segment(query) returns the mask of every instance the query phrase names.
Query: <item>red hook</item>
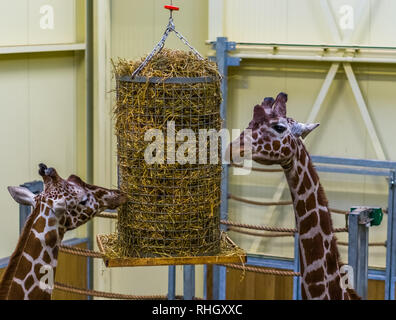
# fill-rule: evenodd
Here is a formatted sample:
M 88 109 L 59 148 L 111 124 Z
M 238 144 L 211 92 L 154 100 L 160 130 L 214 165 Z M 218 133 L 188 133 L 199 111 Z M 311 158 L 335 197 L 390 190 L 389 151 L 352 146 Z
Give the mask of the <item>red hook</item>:
M 174 11 L 179 11 L 179 7 L 178 7 L 171 5 L 165 5 L 164 8 L 170 10 L 171 12 Z

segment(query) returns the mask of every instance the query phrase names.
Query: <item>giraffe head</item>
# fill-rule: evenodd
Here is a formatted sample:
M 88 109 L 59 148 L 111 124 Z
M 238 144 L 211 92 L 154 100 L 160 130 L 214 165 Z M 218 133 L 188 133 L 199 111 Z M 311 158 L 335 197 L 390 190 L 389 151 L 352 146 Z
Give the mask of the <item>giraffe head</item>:
M 265 165 L 279 164 L 283 166 L 287 166 L 291 162 L 297 151 L 297 146 L 301 143 L 300 137 L 304 139 L 309 133 L 319 126 L 319 124 L 308 124 L 300 123 L 286 116 L 286 104 L 288 97 L 286 93 L 279 93 L 276 99 L 266 97 L 261 105 L 255 105 L 253 113 L 253 118 L 248 127 L 240 136 L 230 144 L 227 156 L 231 148 L 234 162 L 239 162 L 239 155 L 244 156 L 250 150 L 245 150 L 247 144 L 251 149 L 251 154 L 252 160 Z
M 38 195 L 35 195 L 27 189 L 22 187 L 8 187 L 9 192 L 16 202 L 20 204 L 32 206 L 34 210 L 37 206 L 42 206 L 42 210 L 47 210 L 46 216 L 54 215 L 60 227 L 65 231 L 72 230 L 87 222 L 96 214 L 106 209 L 114 209 L 127 201 L 126 195 L 117 190 L 107 189 L 85 183 L 82 179 L 75 175 L 71 175 L 67 180 L 60 177 L 54 168 L 49 168 L 43 164 L 39 164 L 39 173 L 44 182 L 44 191 Z
M 22 187 L 9 187 L 8 189 L 12 197 L 20 204 L 33 206 L 33 210 L 27 219 L 15 250 L 0 282 L 0 299 L 50 299 L 53 287 L 59 247 L 66 231 L 74 229 L 87 222 L 96 214 L 108 208 L 114 209 L 127 201 L 127 197 L 118 190 L 112 190 L 90 185 L 82 181 L 79 177 L 72 175 L 66 180 L 61 178 L 54 168 L 49 168 L 43 164 L 39 164 L 39 173 L 44 181 L 44 189 L 42 193 L 35 195 L 27 189 Z

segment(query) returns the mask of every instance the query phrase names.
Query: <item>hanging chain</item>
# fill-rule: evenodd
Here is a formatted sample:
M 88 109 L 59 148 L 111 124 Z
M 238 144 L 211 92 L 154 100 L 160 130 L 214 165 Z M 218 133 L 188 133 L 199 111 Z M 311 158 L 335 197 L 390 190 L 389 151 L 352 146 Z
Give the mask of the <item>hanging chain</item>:
M 203 60 L 204 60 L 204 57 L 193 47 L 190 44 L 185 37 L 176 30 L 172 15 L 172 9 L 170 12 L 170 16 L 168 25 L 161 39 L 151 52 L 145 59 L 139 67 L 133 72 L 132 77 L 133 79 L 142 69 L 146 68 L 145 67 L 154 56 L 162 50 L 168 37 L 171 32 L 174 32 L 179 39 L 196 55 L 198 59 Z

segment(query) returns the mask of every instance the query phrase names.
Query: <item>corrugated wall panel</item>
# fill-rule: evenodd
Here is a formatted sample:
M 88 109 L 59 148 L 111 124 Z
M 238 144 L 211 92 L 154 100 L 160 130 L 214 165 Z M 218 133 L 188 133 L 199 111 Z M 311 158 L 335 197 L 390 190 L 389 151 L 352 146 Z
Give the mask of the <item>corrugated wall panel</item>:
M 57 53 L 19 54 L 0 55 L 0 98 L 1 102 L 0 133 L 0 147 L 2 156 L 0 158 L 0 217 L 0 257 L 10 256 L 18 240 L 19 228 L 18 205 L 8 193 L 6 187 L 10 185 L 18 185 L 25 182 L 41 179 L 37 172 L 39 163 L 43 162 L 56 168 L 63 177 L 76 173 L 84 175 L 85 171 L 84 142 L 77 143 L 77 133 L 84 138 L 85 123 L 81 121 L 85 108 L 85 80 L 84 59 L 80 53 L 69 52 Z M 21 0 L 9 1 L 1 0 L 0 5 L 0 45 L 5 46 L 74 42 L 76 38 L 76 16 L 83 11 L 83 0 L 79 0 L 78 9 L 75 1 L 66 1 L 54 0 L 49 3 L 54 9 L 54 30 L 44 30 L 40 29 L 40 8 L 49 2 L 34 0 L 25 1 Z M 83 230 L 67 233 L 67 237 L 85 234 Z
M 220 14 L 224 20 L 223 36 L 227 36 L 230 40 L 239 42 L 276 43 L 321 44 L 356 44 L 370 46 L 396 46 L 396 40 L 392 31 L 396 26 L 392 14 L 396 9 L 396 2 L 389 0 L 378 1 L 374 0 L 324 0 L 325 7 L 329 8 L 329 15 L 333 22 L 329 21 L 323 10 L 322 0 L 247 0 L 243 1 L 237 0 L 211 0 L 212 2 L 224 2 L 224 9 L 222 13 L 212 14 L 214 20 Z M 336 40 L 331 30 L 330 23 L 334 23 L 341 40 Z M 215 40 L 212 36 L 210 40 Z

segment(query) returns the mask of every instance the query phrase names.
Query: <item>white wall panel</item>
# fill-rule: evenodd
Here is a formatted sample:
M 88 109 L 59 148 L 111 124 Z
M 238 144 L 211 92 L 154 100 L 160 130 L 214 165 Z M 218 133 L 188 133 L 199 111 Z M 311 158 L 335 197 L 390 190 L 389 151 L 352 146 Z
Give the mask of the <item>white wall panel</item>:
M 27 66 L 27 60 L 25 56 L 20 56 L 5 60 L 4 57 L 0 57 L 0 94 L 1 104 L 0 108 L 1 112 L 0 121 L 0 190 L 0 232 L 1 238 L 0 253 L 0 257 L 9 256 L 13 249 L 16 243 L 19 231 L 19 215 L 18 206 L 9 194 L 6 188 L 9 185 L 18 185 L 28 179 L 30 171 L 29 160 L 30 156 L 28 136 L 30 131 L 28 105 L 29 93 L 24 89 L 28 87 Z
M 85 1 L 83 0 L 11 0 L 0 0 L 0 46 L 27 45 L 64 43 L 72 43 L 76 41 L 76 1 Z
M 77 115 L 78 102 L 85 111 L 84 93 L 85 85 L 78 86 L 85 74 L 83 66 L 85 60 L 80 53 L 68 52 L 53 53 L 23 54 L 9 54 L 0 56 L 0 99 L 1 103 L 0 132 L 0 213 L 0 258 L 9 256 L 15 248 L 19 235 L 19 226 L 18 205 L 8 193 L 6 187 L 40 179 L 38 172 L 38 163 L 43 162 L 56 168 L 61 176 L 66 177 L 73 173 L 85 174 L 85 164 L 80 161 L 85 159 L 81 152 L 86 153 L 81 147 L 84 143 L 77 143 L 76 136 L 84 131 L 85 125 Z M 74 42 L 76 38 L 76 17 L 83 12 L 83 0 L 15 0 L 11 1 L 0 0 L 0 46 L 9 46 Z M 54 29 L 44 30 L 40 28 L 40 8 L 44 5 L 51 5 L 54 10 Z M 81 230 L 67 233 L 68 238 L 85 233 Z M 79 117 L 81 117 L 81 109 L 79 109 Z M 79 147 L 80 154 L 76 155 Z M 79 1 L 78 8 L 75 1 Z
M 17 204 L 8 193 L 6 187 L 10 185 L 18 185 L 22 183 L 42 179 L 38 174 L 38 164 L 43 162 L 56 168 L 61 176 L 66 177 L 76 171 L 76 94 L 74 64 L 74 54 L 68 54 L 30 55 L 0 57 L 0 94 L 2 115 L 0 119 L 0 147 L 2 154 L 0 161 L 0 212 L 0 234 L 1 238 L 0 257 L 5 257 L 10 255 L 14 249 L 19 235 L 19 213 Z M 74 236 L 72 231 L 67 237 Z
M 320 0 L 224 0 L 224 8 L 222 13 L 215 4 L 223 0 L 213 0 L 214 5 L 210 6 L 209 10 L 216 11 L 210 13 L 211 24 L 215 24 L 216 19 L 224 19 L 224 30 L 223 35 L 228 37 L 231 41 L 246 42 L 316 44 L 351 44 L 371 46 L 396 46 L 396 38 L 393 31 L 396 27 L 396 22 L 393 18 L 392 12 L 396 12 L 396 2 L 389 0 L 327 0 L 328 13 L 335 24 L 341 39 L 336 41 Z M 349 6 L 352 10 L 352 16 L 340 10 L 344 6 Z M 215 34 L 209 32 L 210 40 L 215 40 Z M 353 19 L 353 26 L 344 22 Z
M 75 42 L 76 36 L 76 10 L 75 6 L 76 4 L 74 0 L 69 1 L 59 0 L 29 0 L 29 19 L 28 32 L 29 44 L 42 44 L 65 43 L 71 43 Z M 53 25 L 46 16 L 52 17 L 51 16 L 53 12 Z

